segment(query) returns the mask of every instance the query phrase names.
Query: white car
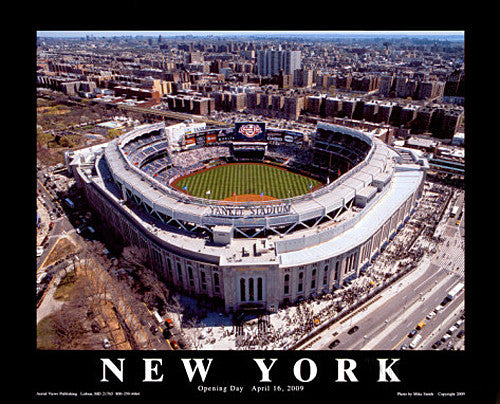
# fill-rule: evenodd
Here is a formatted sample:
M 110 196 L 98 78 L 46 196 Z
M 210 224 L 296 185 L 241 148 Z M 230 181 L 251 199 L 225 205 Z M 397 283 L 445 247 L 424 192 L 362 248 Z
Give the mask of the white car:
M 38 246 L 36 250 L 37 257 L 39 257 L 43 254 L 44 250 L 44 249 L 42 246 Z
M 444 306 L 440 305 L 438 305 L 434 310 L 436 313 L 443 309 Z
M 429 313 L 426 317 L 428 319 L 429 319 L 433 318 L 436 314 L 437 313 L 433 311 Z
M 444 334 L 442 338 L 441 337 L 441 341 L 445 342 L 447 340 L 451 337 L 450 336 L 449 334 Z
M 111 345 L 108 339 L 106 338 L 104 338 L 103 343 L 104 348 L 108 349 L 108 347 L 109 349 Z
M 456 326 L 451 326 L 447 332 L 447 333 L 451 335 L 457 328 Z
M 42 272 L 41 274 L 37 276 L 36 284 L 40 284 L 47 275 L 47 272 Z

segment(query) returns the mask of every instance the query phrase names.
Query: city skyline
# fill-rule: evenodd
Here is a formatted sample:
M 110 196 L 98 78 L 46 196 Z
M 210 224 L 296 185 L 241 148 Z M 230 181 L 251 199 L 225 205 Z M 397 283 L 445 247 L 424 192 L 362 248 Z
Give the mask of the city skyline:
M 451 40 L 463 40 L 465 31 L 461 30 L 355 30 L 254 30 L 174 30 L 170 31 L 156 30 L 122 30 L 118 31 L 114 30 L 76 30 L 72 31 L 62 30 L 56 31 L 37 31 L 37 37 L 67 38 L 76 37 L 84 37 L 88 35 L 99 37 L 110 37 L 131 36 L 135 37 L 146 36 L 156 36 L 160 35 L 169 37 L 182 36 L 191 36 L 196 37 L 203 36 L 222 36 L 226 37 L 239 36 L 303 36 L 326 37 L 338 38 L 347 37 L 367 38 L 388 37 L 444 38 Z

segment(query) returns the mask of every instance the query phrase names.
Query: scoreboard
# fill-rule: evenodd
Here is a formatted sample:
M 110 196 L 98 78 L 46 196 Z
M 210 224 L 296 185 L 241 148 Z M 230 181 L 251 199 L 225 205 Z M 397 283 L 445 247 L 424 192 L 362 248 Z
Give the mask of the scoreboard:
M 202 146 L 206 144 L 221 142 L 227 141 L 232 139 L 233 129 L 222 128 L 224 129 L 213 129 L 205 130 L 197 132 L 186 133 L 185 138 L 185 143 L 186 147 L 191 148 L 198 146 Z
M 234 128 L 225 128 L 207 129 L 189 132 L 184 135 L 185 146 L 189 148 L 200 147 L 206 144 L 214 143 L 235 142 L 269 142 L 272 144 L 287 144 L 293 146 L 302 146 L 305 142 L 303 132 L 278 128 L 270 128 L 266 129 L 266 122 L 236 122 Z
M 265 122 L 236 122 L 234 130 L 234 141 L 257 141 L 261 142 L 266 140 L 266 133 Z
M 302 146 L 304 143 L 304 135 L 302 132 L 283 129 L 273 128 L 268 128 L 266 138 L 270 144 L 280 145 L 285 143 L 293 146 Z

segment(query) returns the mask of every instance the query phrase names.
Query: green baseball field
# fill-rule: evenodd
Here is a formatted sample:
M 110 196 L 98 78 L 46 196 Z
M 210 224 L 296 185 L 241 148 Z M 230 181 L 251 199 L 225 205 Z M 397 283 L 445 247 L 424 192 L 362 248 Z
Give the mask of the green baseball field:
M 173 186 L 186 193 L 193 196 L 215 200 L 251 201 L 284 199 L 308 193 L 321 185 L 319 181 L 287 170 L 276 166 L 258 163 L 231 163 L 209 168 L 203 171 L 192 174 L 174 181 Z

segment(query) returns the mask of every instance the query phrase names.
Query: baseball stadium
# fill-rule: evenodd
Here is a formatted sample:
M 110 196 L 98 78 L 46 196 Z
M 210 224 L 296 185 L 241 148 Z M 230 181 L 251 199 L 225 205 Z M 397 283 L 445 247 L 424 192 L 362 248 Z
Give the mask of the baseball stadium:
M 164 122 L 140 126 L 105 144 L 66 153 L 66 164 L 90 204 L 125 245 L 133 245 L 145 250 L 152 267 L 163 281 L 189 295 L 208 297 L 221 304 L 226 313 L 248 308 L 275 311 L 281 306 L 330 292 L 363 273 L 412 215 L 421 195 L 428 165 L 426 160 L 409 150 L 393 148 L 379 139 L 379 133 L 321 122 L 311 131 L 266 127 L 266 122 L 236 122 L 233 127 L 206 127 L 206 123 L 183 123 L 167 126 Z

